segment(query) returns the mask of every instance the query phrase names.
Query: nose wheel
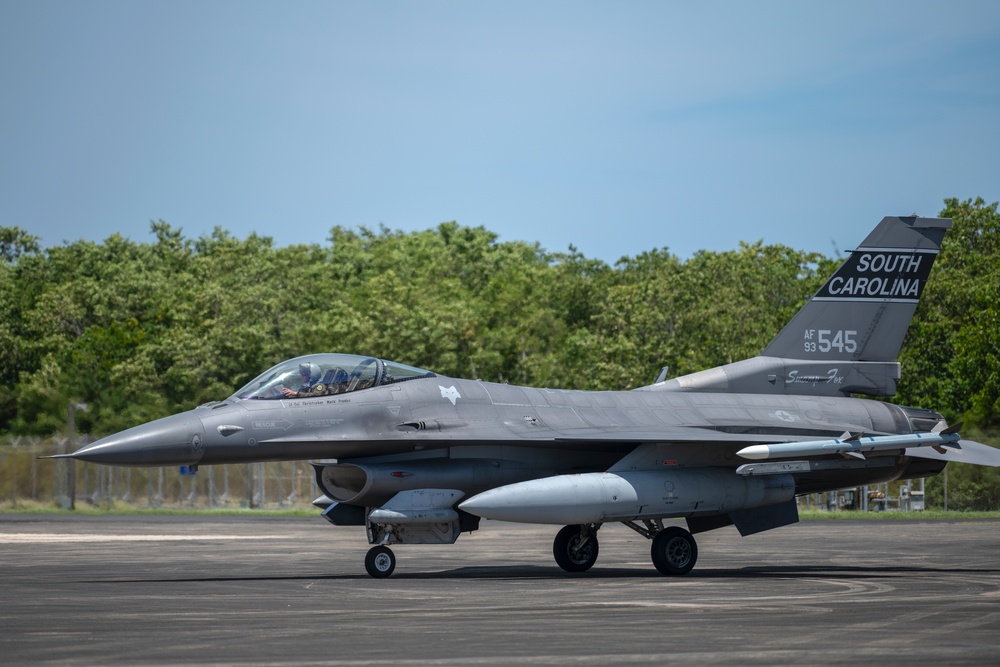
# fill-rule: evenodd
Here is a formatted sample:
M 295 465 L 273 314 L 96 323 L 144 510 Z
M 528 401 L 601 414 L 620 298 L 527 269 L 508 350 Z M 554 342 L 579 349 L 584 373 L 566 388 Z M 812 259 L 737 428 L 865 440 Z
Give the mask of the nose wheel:
M 396 558 L 393 552 L 387 547 L 383 545 L 378 545 L 369 550 L 365 558 L 365 568 L 369 575 L 375 578 L 387 578 L 393 573 L 396 563 Z

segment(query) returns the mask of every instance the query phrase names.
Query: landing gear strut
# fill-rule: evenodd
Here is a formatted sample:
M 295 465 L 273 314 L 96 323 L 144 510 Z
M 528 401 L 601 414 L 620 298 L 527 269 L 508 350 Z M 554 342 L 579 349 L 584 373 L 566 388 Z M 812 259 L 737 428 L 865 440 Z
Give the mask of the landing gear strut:
M 387 546 L 379 545 L 369 549 L 365 558 L 365 568 L 369 575 L 375 578 L 384 578 L 388 577 L 393 573 L 396 563 L 396 558 L 393 552 Z
M 597 559 L 599 551 L 599 546 L 596 534 L 600 525 L 589 524 L 591 525 L 574 525 L 566 526 L 557 533 L 553 543 L 553 555 L 558 565 L 567 572 L 583 572 L 588 570 L 593 566 Z

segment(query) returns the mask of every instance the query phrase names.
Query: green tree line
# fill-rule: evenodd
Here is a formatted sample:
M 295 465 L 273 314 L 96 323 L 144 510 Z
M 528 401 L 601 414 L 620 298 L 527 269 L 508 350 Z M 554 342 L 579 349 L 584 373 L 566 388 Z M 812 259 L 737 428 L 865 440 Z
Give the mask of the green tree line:
M 31 234 L 17 227 L 0 227 L 0 432 L 47 435 L 65 428 L 67 404 L 85 401 L 92 409 L 77 415 L 78 429 L 98 436 L 227 396 L 259 372 L 283 359 L 313 352 L 334 351 L 378 356 L 452 375 L 538 386 L 625 390 L 652 382 L 663 365 L 678 375 L 756 355 L 839 264 L 840 259 L 755 241 L 726 252 L 701 251 L 685 260 L 660 247 L 610 265 L 575 251 L 547 252 L 536 243 L 505 241 L 489 230 L 450 222 L 419 232 L 333 227 L 327 243 L 276 247 L 270 238 L 253 234 L 240 240 L 221 228 L 193 240 L 164 221 L 151 222 L 151 241 L 138 243 L 115 234 L 100 243 L 83 240 L 43 249 Z M 974 423 L 988 435 L 1000 427 L 1000 218 L 995 202 L 948 199 L 940 215 L 954 219 L 901 353 L 903 375 L 896 402 L 937 409 L 950 418 Z

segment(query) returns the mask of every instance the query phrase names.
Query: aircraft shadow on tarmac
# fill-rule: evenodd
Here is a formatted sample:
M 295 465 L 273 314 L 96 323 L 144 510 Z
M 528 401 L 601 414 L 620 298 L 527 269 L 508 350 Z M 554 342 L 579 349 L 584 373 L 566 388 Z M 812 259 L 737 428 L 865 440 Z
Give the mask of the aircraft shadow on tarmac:
M 556 580 L 579 579 L 655 579 L 667 582 L 696 579 L 813 579 L 819 577 L 827 579 L 877 579 L 913 575 L 1000 575 L 1000 568 L 982 569 L 886 565 L 882 566 L 842 566 L 816 565 L 812 566 L 750 566 L 738 569 L 704 568 L 681 577 L 666 577 L 655 571 L 625 568 L 596 569 L 583 573 L 569 574 L 555 567 L 529 566 L 479 566 L 429 572 L 397 572 L 392 580 L 512 580 L 535 579 Z M 364 571 L 340 574 L 210 577 L 149 578 L 114 579 L 104 583 L 180 583 L 185 584 L 266 581 L 371 580 Z

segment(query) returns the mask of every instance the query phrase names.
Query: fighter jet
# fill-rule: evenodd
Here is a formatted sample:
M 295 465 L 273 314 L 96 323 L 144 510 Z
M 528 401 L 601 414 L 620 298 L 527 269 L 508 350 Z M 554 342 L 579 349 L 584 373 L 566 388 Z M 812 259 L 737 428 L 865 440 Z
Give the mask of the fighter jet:
M 598 560 L 600 527 L 618 521 L 650 540 L 652 565 L 664 575 L 684 575 L 694 567 L 698 553 L 695 534 L 732 525 L 745 536 L 798 522 L 796 496 L 856 486 L 935 475 L 950 461 L 1000 466 L 1000 450 L 963 439 L 937 412 L 854 396 L 890 397 L 901 374 L 896 356 L 951 220 L 914 217 L 885 217 L 758 357 L 671 379 L 664 373 L 652 384 L 627 391 L 585 391 L 526 387 L 450 377 L 374 357 L 345 354 L 315 354 L 292 359 L 268 369 L 230 397 L 106 437 L 65 456 L 99 464 L 131 466 L 185 466 L 289 460 L 313 460 L 323 516 L 333 525 L 364 527 L 371 546 L 364 563 L 371 577 L 389 577 L 397 564 L 390 545 L 453 544 L 462 532 L 478 530 L 481 518 L 562 526 L 552 544 L 556 563 L 567 572 L 586 572 Z

